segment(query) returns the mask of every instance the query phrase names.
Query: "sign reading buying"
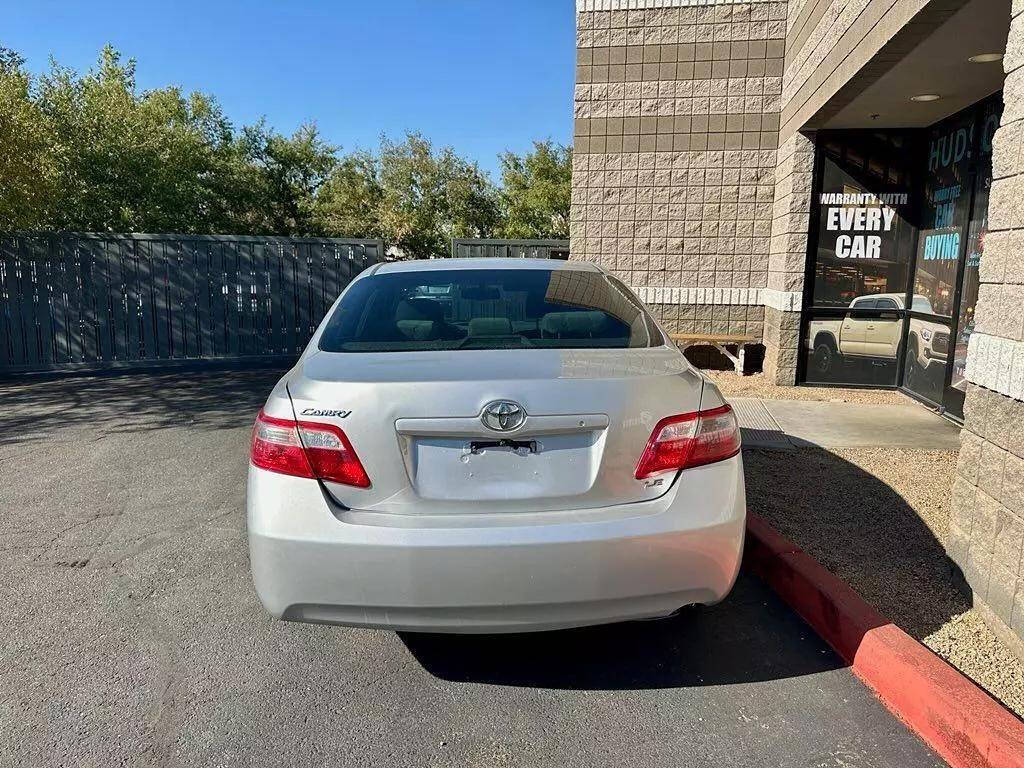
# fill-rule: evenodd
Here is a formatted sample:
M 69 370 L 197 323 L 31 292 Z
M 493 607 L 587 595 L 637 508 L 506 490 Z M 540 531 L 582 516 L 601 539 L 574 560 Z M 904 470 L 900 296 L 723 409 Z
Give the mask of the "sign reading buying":
M 838 259 L 880 259 L 891 255 L 883 253 L 883 243 L 893 241 L 891 236 L 896 220 L 896 206 L 907 204 L 908 194 L 900 192 L 880 194 L 837 192 L 833 193 L 821 193 L 819 202 L 822 206 L 826 232 L 835 232 L 834 251 Z

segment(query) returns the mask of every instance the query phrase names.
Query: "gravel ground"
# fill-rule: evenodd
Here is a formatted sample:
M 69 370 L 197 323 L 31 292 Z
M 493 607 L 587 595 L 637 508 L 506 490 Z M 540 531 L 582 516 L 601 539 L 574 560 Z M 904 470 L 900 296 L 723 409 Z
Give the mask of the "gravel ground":
M 754 450 L 745 452 L 749 510 L 765 517 L 784 534 L 855 589 L 886 616 L 981 685 L 1020 716 L 1024 717 L 1024 664 L 998 640 L 971 605 L 969 593 L 963 591 L 941 544 L 948 524 L 950 490 L 958 455 L 952 451 L 917 451 L 889 448 L 831 450 L 808 448 L 789 453 Z
M 859 389 L 845 389 L 829 387 L 781 386 L 770 383 L 763 374 L 755 374 L 741 377 L 732 372 L 704 370 L 703 373 L 715 383 L 726 397 L 748 397 L 768 399 L 826 401 L 856 403 L 905 405 L 914 401 L 901 393 L 891 390 Z

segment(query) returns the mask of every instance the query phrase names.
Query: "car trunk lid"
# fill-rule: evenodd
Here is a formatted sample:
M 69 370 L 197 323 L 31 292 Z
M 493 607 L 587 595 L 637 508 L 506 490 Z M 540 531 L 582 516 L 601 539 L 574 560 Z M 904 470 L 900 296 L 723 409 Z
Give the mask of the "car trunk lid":
M 298 419 L 332 423 L 343 428 L 370 477 L 372 487 L 363 489 L 328 483 L 327 488 L 340 504 L 358 510 L 415 514 L 571 510 L 630 503 L 655 498 L 666 492 L 672 477 L 636 480 L 633 471 L 655 424 L 665 416 L 700 409 L 701 380 L 674 348 L 606 349 L 490 350 L 361 354 L 317 352 L 305 359 L 289 380 L 288 387 Z M 500 402 L 523 409 L 521 425 L 506 431 L 489 426 L 480 418 L 486 406 Z

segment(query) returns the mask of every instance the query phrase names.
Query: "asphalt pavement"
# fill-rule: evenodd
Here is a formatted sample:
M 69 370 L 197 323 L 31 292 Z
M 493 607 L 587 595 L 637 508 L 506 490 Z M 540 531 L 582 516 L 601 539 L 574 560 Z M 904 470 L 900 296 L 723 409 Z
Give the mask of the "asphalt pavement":
M 53 766 L 171 765 L 536 766 L 930 766 L 942 763 L 877 702 L 830 650 L 760 582 L 744 574 L 725 603 L 663 621 L 521 636 L 429 636 L 275 622 L 262 611 L 250 582 L 245 539 L 244 487 L 250 422 L 279 373 L 252 370 L 0 383 L 0 765 Z

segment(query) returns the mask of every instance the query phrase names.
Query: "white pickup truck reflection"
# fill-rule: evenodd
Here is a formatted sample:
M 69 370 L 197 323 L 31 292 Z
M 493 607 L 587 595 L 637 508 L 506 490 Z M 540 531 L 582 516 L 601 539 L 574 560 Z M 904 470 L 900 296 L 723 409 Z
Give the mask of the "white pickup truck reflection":
M 809 372 L 814 379 L 828 378 L 845 359 L 896 361 L 899 357 L 902 332 L 902 320 L 898 311 L 905 309 L 905 294 L 883 293 L 857 297 L 850 303 L 850 309 L 877 310 L 881 315 L 858 316 L 851 313 L 840 319 L 816 319 L 810 321 L 806 342 L 810 353 Z M 911 317 L 909 323 L 906 374 L 904 384 L 912 389 L 914 377 L 940 372 L 948 357 L 950 339 L 948 327 L 943 324 Z M 914 295 L 911 307 L 913 311 L 932 314 L 934 311 L 928 298 L 922 295 Z

